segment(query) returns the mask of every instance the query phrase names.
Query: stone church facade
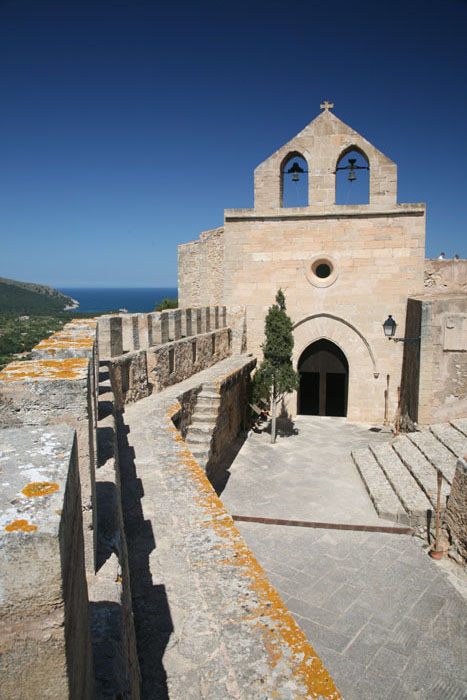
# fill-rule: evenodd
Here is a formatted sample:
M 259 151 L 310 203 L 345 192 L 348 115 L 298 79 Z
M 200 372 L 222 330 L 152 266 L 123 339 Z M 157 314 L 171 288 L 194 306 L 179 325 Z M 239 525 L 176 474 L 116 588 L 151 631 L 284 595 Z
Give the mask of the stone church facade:
M 287 401 L 288 412 L 347 416 L 348 420 L 373 422 L 393 421 L 397 408 L 405 348 L 403 343 L 388 342 L 381 326 L 390 313 L 397 322 L 397 336 L 404 336 L 408 298 L 424 295 L 425 249 L 425 205 L 420 203 L 397 203 L 397 165 L 329 110 L 331 105 L 324 103 L 322 111 L 310 124 L 257 167 L 254 176 L 254 209 L 226 209 L 223 227 L 202 233 L 199 240 L 179 246 L 179 302 L 181 307 L 217 304 L 245 308 L 248 351 L 260 356 L 264 333 L 264 319 L 279 287 L 284 290 L 289 313 L 294 323 L 294 365 L 301 373 L 300 390 Z M 359 154 L 369 169 L 369 196 L 367 205 L 336 205 L 336 169 L 346 164 L 346 156 Z M 296 158 L 305 163 L 308 176 L 308 205 L 296 207 L 283 206 L 283 182 Z

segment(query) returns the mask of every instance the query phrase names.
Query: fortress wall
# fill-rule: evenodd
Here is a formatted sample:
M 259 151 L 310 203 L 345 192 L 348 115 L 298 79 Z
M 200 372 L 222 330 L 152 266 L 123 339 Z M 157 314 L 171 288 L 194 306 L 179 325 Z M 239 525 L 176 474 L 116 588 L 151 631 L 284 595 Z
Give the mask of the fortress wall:
M 421 425 L 446 421 L 467 416 L 467 296 L 457 296 L 443 295 L 437 298 L 421 297 L 413 301 L 420 306 L 421 325 L 420 366 L 418 397 L 418 421 Z
M 78 461 L 74 429 L 65 425 L 5 428 L 0 433 L 0 450 L 2 469 L 2 486 L 0 498 L 0 581 L 2 592 L 0 607 L 0 652 L 3 657 L 2 696 L 11 700 L 25 700 L 66 698 L 91 700 L 94 696 L 93 689 L 92 657 L 84 560 L 83 525 Z
M 137 401 L 144 397 L 177 383 L 231 355 L 231 331 L 226 327 L 187 338 L 183 338 L 142 350 L 122 355 L 109 361 L 109 371 L 117 409 L 121 410 L 125 404 Z
M 178 246 L 178 298 L 180 307 L 199 306 L 201 297 L 200 250 L 201 245 L 199 241 L 189 242 Z
M 93 411 L 94 397 L 91 388 L 92 369 L 88 358 L 69 358 L 54 360 L 35 360 L 9 363 L 0 374 L 0 427 L 49 426 L 64 423 L 76 429 L 78 448 L 78 457 L 82 497 L 87 572 L 93 572 L 95 564 L 95 537 L 96 527 L 94 506 L 95 498 L 95 448 L 96 442 L 94 410 Z
M 458 261 L 451 259 L 440 260 L 436 259 L 427 259 L 425 262 L 425 294 L 438 296 L 445 293 L 453 295 L 467 294 L 467 260 L 463 259 Z
M 201 233 L 199 240 L 178 246 L 178 284 L 179 306 L 184 307 L 222 304 L 223 298 L 224 263 L 224 231 L 222 227 Z
M 41 342 L 33 350 L 34 361 L 10 364 L 0 374 L 0 417 L 2 457 L 2 468 L 12 456 L 7 437 L 11 433 L 22 460 L 13 470 L 20 475 L 24 463 L 24 473 L 31 480 L 47 480 L 59 487 L 57 494 L 62 493 L 62 471 L 67 474 L 66 507 L 57 507 L 51 496 L 25 499 L 8 473 L 10 489 L 2 492 L 9 502 L 3 513 L 8 520 L 0 530 L 0 537 L 6 538 L 7 525 L 16 524 L 9 536 L 21 544 L 10 556 L 8 547 L 2 547 L 1 572 L 4 595 L 0 614 L 8 617 L 4 637 L 7 656 L 11 698 L 94 698 L 89 608 L 92 613 L 92 644 L 95 654 L 96 689 L 105 694 L 113 687 L 115 697 L 129 693 L 136 700 L 139 696 L 139 678 L 131 603 L 127 554 L 121 509 L 118 455 L 115 450 L 115 429 L 97 422 L 98 355 L 95 346 L 96 320 L 77 320 L 66 324 L 62 331 Z M 54 459 L 67 457 L 66 445 L 57 442 L 55 435 L 67 430 L 73 438 L 75 428 L 78 440 L 67 467 Z M 53 505 L 44 513 L 36 508 L 40 503 Z M 110 430 L 113 447 L 112 457 L 107 456 Z M 18 517 L 11 513 L 10 502 L 18 505 Z M 10 620 L 13 607 L 15 616 L 14 627 Z M 59 521 L 58 534 L 52 530 Z M 97 465 L 97 438 L 100 445 Z M 54 612 L 48 612 L 49 600 Z M 110 334 L 112 320 L 107 328 Z

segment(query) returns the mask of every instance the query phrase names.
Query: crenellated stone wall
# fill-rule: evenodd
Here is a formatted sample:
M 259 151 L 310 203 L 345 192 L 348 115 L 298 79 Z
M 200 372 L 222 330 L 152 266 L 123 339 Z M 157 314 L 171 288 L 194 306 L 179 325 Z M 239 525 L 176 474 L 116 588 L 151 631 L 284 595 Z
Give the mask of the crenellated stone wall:
M 134 402 L 154 392 L 159 392 L 165 388 L 177 383 L 231 355 L 231 332 L 228 327 L 150 347 L 145 350 L 134 351 L 109 360 L 109 371 L 117 408 L 121 410 L 125 404 Z
M 221 328 L 227 327 L 227 312 L 225 306 L 214 305 L 208 306 L 201 306 L 197 308 L 181 308 L 159 312 L 103 316 L 99 318 L 98 339 L 100 359 L 112 358 L 127 353 L 163 344 L 183 338 L 197 335 Z

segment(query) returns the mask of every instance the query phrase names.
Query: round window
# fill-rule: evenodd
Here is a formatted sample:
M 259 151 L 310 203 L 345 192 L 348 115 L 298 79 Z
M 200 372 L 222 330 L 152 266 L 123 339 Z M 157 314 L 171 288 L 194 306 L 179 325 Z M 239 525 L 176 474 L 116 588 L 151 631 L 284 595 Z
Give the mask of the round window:
M 338 276 L 334 261 L 326 254 L 318 254 L 306 263 L 305 261 L 305 271 L 308 281 L 313 285 L 317 287 L 327 287 L 333 284 L 336 280 Z

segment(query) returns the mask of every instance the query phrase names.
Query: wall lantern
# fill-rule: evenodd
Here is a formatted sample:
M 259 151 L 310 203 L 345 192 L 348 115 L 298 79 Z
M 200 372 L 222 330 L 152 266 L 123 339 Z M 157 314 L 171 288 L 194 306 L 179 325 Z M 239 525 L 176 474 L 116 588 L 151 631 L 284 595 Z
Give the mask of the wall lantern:
M 287 174 L 292 174 L 292 181 L 297 182 L 299 181 L 299 173 L 304 173 L 309 172 L 302 169 L 298 163 L 299 162 L 294 162 L 292 166 L 287 170 Z
M 394 340 L 394 342 L 401 342 L 409 344 L 417 344 L 420 340 L 420 336 L 416 338 L 395 338 L 394 336 L 397 328 L 397 324 L 390 314 L 383 324 L 383 328 L 385 336 L 390 340 Z
M 392 317 L 392 315 L 389 315 L 385 322 L 383 324 L 383 328 L 385 336 L 389 339 L 391 339 L 395 334 L 397 324 Z
M 353 158 L 348 158 L 349 165 L 336 168 L 336 174 L 338 170 L 349 170 L 349 175 L 348 180 L 351 182 L 355 181 L 356 179 L 355 169 L 365 169 L 369 170 L 369 166 L 359 166 L 355 165 L 357 159 Z

